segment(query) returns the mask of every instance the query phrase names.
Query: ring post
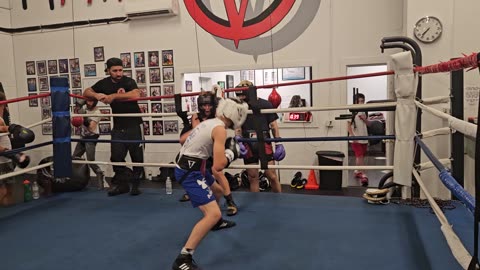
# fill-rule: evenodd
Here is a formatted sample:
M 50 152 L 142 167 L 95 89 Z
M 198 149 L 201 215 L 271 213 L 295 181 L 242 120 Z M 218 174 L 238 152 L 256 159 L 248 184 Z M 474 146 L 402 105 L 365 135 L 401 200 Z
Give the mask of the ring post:
M 69 87 L 68 78 L 63 78 L 51 78 L 50 81 L 51 89 L 52 111 L 53 148 L 53 155 L 54 177 L 57 178 L 71 177 L 72 173 L 71 144 L 70 112 L 69 109 L 70 100 L 69 93 Z

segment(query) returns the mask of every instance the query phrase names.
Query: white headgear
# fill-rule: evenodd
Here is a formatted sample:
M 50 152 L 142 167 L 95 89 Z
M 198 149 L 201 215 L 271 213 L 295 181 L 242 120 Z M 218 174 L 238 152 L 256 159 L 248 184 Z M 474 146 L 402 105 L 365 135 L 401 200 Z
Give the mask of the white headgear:
M 223 99 L 220 99 L 218 106 L 216 110 L 216 116 L 223 116 L 229 119 L 233 122 L 235 129 L 240 128 L 247 118 L 248 104 L 243 102 L 236 98 L 227 98 Z

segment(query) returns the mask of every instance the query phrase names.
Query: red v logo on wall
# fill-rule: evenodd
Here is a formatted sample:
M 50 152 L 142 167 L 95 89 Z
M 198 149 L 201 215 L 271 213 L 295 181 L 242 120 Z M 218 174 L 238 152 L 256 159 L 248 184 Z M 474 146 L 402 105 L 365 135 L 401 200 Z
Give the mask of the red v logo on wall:
M 246 21 L 245 18 L 247 7 L 249 0 L 242 0 L 238 9 L 234 0 L 224 0 L 225 9 L 227 14 L 228 20 L 218 17 L 209 10 L 201 0 L 184 0 L 185 5 L 190 15 L 195 21 L 200 26 L 209 33 L 215 36 L 226 39 L 233 40 L 237 49 L 240 41 L 250 39 L 258 36 L 274 28 L 277 24 L 281 22 L 290 11 L 296 0 L 273 0 L 272 4 L 267 9 L 257 16 Z

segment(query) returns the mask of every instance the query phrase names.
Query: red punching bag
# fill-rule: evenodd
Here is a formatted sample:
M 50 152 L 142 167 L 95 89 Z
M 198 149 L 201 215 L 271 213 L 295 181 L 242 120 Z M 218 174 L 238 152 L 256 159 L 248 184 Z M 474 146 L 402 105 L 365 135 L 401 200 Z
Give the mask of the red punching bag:
M 278 107 L 281 103 L 282 99 L 280 95 L 278 93 L 275 88 L 273 88 L 271 93 L 268 98 L 268 101 L 272 104 L 274 108 L 278 108 Z

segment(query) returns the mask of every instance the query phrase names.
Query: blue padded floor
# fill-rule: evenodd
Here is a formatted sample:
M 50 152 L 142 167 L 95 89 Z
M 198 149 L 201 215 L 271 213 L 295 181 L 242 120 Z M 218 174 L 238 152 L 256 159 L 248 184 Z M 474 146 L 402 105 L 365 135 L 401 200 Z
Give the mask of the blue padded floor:
M 233 196 L 240 208 L 238 215 L 232 218 L 238 225 L 232 229 L 209 233 L 197 250 L 194 257 L 203 270 L 290 269 L 314 270 L 325 269 L 370 269 L 374 268 L 393 270 L 455 270 L 461 268 L 455 260 L 441 232 L 438 220 L 429 210 L 394 204 L 384 206 L 370 205 L 360 198 L 286 194 L 236 192 Z M 195 223 L 201 217 L 200 210 L 191 208 L 190 204 L 177 202 L 183 190 L 174 190 L 174 195 L 165 195 L 162 190 L 146 189 L 141 196 L 133 197 L 126 195 L 108 198 L 104 192 L 91 190 L 82 192 L 65 194 L 8 208 L 0 208 L 0 263 L 2 269 L 15 270 L 39 269 L 58 270 L 110 269 L 127 270 L 169 270 Z M 456 204 L 456 209 L 447 211 L 447 217 L 468 250 L 472 251 L 473 217 L 461 204 Z

